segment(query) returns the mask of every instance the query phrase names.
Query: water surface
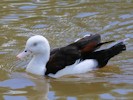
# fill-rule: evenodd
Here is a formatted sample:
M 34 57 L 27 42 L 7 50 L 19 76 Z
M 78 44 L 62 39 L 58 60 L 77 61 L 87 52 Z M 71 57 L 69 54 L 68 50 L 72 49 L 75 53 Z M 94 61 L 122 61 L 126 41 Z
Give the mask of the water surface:
M 105 100 L 109 99 L 130 100 L 133 98 L 133 62 L 133 0 L 2 0 L 0 3 L 0 60 L 0 100 L 59 100 Z M 63 77 L 59 79 L 53 79 L 46 77 L 42 77 L 30 74 L 25 72 L 24 68 L 27 64 L 29 60 L 19 61 L 15 57 L 24 47 L 26 40 L 30 37 L 34 35 L 39 34 L 44 36 L 50 41 L 51 48 L 63 46 L 74 41 L 74 40 L 87 34 L 94 34 L 96 33 L 101 34 L 102 38 L 102 41 L 113 40 L 117 40 L 119 41 L 130 38 L 126 42 L 127 47 L 127 51 L 111 59 L 107 66 L 99 70 L 90 72 L 85 74 L 68 77 Z M 102 47 L 106 48 L 107 46 Z

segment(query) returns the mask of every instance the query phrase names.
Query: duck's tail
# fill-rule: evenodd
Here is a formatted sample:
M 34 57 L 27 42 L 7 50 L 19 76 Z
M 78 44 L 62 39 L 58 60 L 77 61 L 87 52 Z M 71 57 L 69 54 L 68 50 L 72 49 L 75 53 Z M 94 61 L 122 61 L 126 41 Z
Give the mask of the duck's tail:
M 124 43 L 123 42 L 119 42 L 121 43 L 118 43 L 110 48 L 108 49 L 109 53 L 109 57 L 113 57 L 118 54 L 127 49 L 126 48 L 126 47 Z
M 98 68 L 99 66 L 100 68 L 105 66 L 111 58 L 115 56 L 116 55 L 120 54 L 121 52 L 126 50 L 126 46 L 125 45 L 123 42 L 119 42 L 121 43 L 118 43 L 108 49 L 104 50 L 104 52 L 102 56 L 101 54 L 101 59 L 98 59 L 99 64 Z M 101 52 L 102 52 L 102 51 L 101 50 Z
M 99 66 L 97 67 L 101 68 L 105 66 L 111 58 L 115 56 L 116 55 L 117 55 L 123 51 L 126 50 L 126 47 L 124 43 L 123 42 L 119 42 L 121 43 L 118 43 L 111 47 L 107 49 L 102 50 L 93 52 L 88 54 L 84 55 L 84 59 L 96 59 L 97 60 L 99 64 L 98 63 Z

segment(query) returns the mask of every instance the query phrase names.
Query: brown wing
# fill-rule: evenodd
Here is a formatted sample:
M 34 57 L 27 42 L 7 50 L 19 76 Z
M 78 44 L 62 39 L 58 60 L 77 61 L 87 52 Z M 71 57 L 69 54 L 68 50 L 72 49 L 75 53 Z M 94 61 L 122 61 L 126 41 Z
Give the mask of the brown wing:
M 100 35 L 99 34 L 95 34 L 95 35 L 86 36 L 83 38 L 74 43 L 73 43 L 69 45 L 73 45 L 77 47 L 82 53 L 85 52 L 91 52 L 96 49 L 97 45 L 100 43 L 101 39 Z

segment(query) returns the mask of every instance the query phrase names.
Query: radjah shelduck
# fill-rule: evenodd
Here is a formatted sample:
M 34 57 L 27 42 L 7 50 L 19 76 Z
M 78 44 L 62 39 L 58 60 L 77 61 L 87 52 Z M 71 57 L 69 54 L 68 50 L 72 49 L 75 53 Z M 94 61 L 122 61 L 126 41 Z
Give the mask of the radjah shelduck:
M 120 42 L 109 48 L 101 50 L 96 50 L 100 48 L 100 46 L 114 41 L 102 42 L 101 41 L 101 36 L 98 34 L 94 34 L 96 35 L 89 35 L 77 40 L 74 42 L 68 45 L 58 48 L 51 50 L 50 51 L 50 46 L 48 40 L 44 37 L 40 35 L 36 35 L 31 37 L 27 40 L 26 45 L 24 51 L 17 55 L 17 58 L 22 59 L 24 59 L 27 55 L 31 54 L 34 56 L 33 57 L 29 63 L 26 68 L 26 71 L 31 73 L 34 74 L 47 76 L 55 78 L 58 78 L 65 75 L 70 75 L 86 73 L 95 69 L 101 68 L 105 66 L 111 58 L 125 50 L 126 50 L 126 47 L 124 43 L 122 42 Z

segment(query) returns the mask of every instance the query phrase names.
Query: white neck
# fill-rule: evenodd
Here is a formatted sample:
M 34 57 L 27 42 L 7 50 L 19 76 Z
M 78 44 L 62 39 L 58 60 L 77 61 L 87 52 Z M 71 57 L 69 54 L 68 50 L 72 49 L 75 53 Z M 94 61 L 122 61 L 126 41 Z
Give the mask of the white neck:
M 26 69 L 26 71 L 34 74 L 40 75 L 44 75 L 46 70 L 46 65 L 49 59 L 50 55 L 50 50 L 49 50 L 43 54 L 40 54 L 34 55 L 32 59 L 28 65 Z

